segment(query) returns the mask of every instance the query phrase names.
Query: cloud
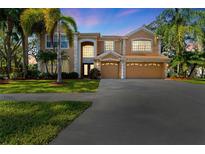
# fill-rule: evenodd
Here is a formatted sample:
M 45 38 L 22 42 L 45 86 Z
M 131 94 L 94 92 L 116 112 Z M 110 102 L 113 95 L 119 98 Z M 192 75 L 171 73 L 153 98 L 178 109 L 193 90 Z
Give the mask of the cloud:
M 133 14 L 140 11 L 138 10 L 140 9 L 123 9 L 124 10 L 117 14 L 117 17 L 121 17 L 126 16 Z
M 84 13 L 86 12 L 81 11 L 78 9 L 62 9 L 63 14 L 66 15 L 73 17 L 76 21 L 78 25 L 81 25 L 89 27 L 95 26 L 99 24 L 103 21 L 99 15 L 100 14 L 96 14 L 94 8 L 92 11 L 92 8 L 89 12 L 91 13 L 85 15 Z

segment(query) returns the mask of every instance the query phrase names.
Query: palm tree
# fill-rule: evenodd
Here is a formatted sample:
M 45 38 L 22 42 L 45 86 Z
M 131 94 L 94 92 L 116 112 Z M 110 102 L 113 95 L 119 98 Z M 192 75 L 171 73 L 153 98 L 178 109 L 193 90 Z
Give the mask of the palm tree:
M 66 34 L 69 39 L 69 45 L 72 46 L 73 44 L 73 40 L 74 32 L 77 32 L 77 26 L 75 21 L 72 17 L 66 16 L 61 15 L 60 10 L 58 9 L 46 9 L 44 10 L 45 18 L 45 24 L 47 32 L 50 34 L 52 42 L 53 42 L 53 36 L 56 29 L 57 29 L 58 37 L 57 57 L 57 83 L 62 83 L 62 75 L 61 77 L 62 71 L 62 66 L 61 49 L 61 27 L 66 33 Z
M 62 29 L 66 32 L 67 36 L 69 39 L 69 45 L 72 46 L 73 44 L 73 36 L 74 32 L 77 32 L 77 26 L 75 20 L 71 17 L 67 16 L 63 16 L 60 11 L 60 9 L 55 9 L 51 8 L 53 9 L 28 9 L 23 12 L 21 16 L 21 24 L 25 33 L 29 35 L 30 34 L 32 33 L 34 29 L 37 30 L 38 30 L 38 28 L 36 29 L 33 27 L 40 27 L 40 30 L 46 31 L 49 35 L 50 34 L 52 44 L 53 44 L 54 34 L 57 28 L 58 35 L 58 39 L 57 56 L 57 71 L 58 75 L 57 79 L 57 83 L 62 83 L 62 79 L 61 75 L 62 71 L 61 52 L 61 29 Z
M 203 38 L 203 32 L 201 27 L 198 22 L 201 18 L 201 14 L 197 10 L 189 9 L 182 9 L 177 8 L 173 9 L 166 9 L 157 17 L 156 21 L 155 21 L 149 25 L 147 27 L 153 30 L 159 35 L 160 35 L 162 39 L 162 43 L 163 51 L 174 52 L 176 56 L 177 61 L 181 59 L 182 60 L 183 58 L 181 57 L 186 50 L 186 40 L 191 38 L 192 36 L 192 40 L 194 37 L 194 41 L 200 42 Z M 177 69 L 178 76 L 179 75 L 184 72 L 181 64 L 184 62 L 178 62 Z

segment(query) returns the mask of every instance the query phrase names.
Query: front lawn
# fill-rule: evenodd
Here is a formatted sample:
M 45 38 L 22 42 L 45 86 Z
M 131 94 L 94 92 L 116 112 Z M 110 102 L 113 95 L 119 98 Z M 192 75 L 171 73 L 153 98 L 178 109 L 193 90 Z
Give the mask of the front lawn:
M 85 110 L 92 104 L 89 102 L 78 102 L 64 101 L 51 103 L 47 102 L 24 102 L 4 101 L 0 101 L 0 144 L 47 144 L 54 139 L 61 130 L 68 125 Z
M 52 80 L 14 80 L 16 81 L 11 81 L 7 84 L 0 84 L 0 94 L 15 93 L 45 93 L 60 92 L 64 93 L 77 92 L 95 92 L 97 89 L 99 85 L 99 80 L 64 80 L 64 84 L 62 85 L 58 85 L 53 83 L 56 81 Z
M 186 82 L 194 84 L 205 84 L 205 79 L 190 79 L 188 80 L 183 80 L 181 81 Z

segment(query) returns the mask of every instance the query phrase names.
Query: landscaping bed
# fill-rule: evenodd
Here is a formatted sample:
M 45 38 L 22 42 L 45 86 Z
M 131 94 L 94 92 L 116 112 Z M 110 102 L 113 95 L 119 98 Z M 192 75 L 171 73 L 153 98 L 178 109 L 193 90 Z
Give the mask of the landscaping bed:
M 82 92 L 95 92 L 97 89 L 99 85 L 99 80 L 78 79 L 74 80 L 70 79 L 68 80 L 64 80 L 64 83 L 60 85 L 59 85 L 55 83 L 57 81 L 53 80 L 10 80 L 8 84 L 0 84 L 0 94 L 15 93 L 63 93 Z
M 178 78 L 174 77 L 176 78 L 167 78 L 170 80 L 180 81 L 194 84 L 205 84 L 205 79 L 199 79 L 185 78 Z
M 52 102 L 32 102 L 28 101 L 24 102 L 20 101 L 21 102 L 9 101 L 0 101 L 0 144 L 47 144 L 53 140 L 62 129 L 68 125 L 86 109 L 91 106 L 91 102 L 74 102 L 70 101 Z

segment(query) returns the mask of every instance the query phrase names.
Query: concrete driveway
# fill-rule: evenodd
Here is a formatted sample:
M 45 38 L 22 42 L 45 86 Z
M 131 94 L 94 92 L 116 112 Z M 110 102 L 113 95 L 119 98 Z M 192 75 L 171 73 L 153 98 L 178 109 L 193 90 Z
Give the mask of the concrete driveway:
M 135 80 L 101 80 L 100 86 L 93 103 L 93 106 L 84 113 L 69 126 L 61 132 L 55 140 L 50 144 L 205 144 L 205 85 L 198 85 L 187 83 L 164 80 L 148 80 L 139 79 Z

